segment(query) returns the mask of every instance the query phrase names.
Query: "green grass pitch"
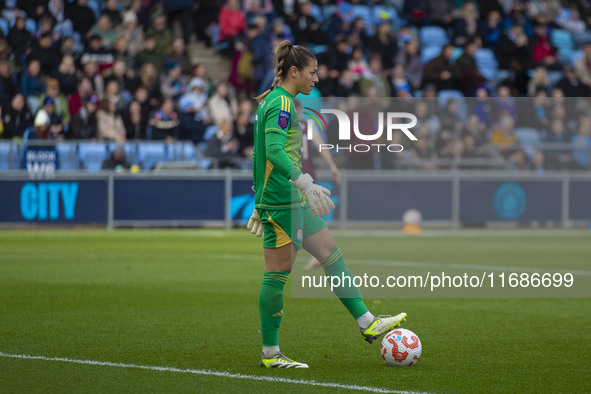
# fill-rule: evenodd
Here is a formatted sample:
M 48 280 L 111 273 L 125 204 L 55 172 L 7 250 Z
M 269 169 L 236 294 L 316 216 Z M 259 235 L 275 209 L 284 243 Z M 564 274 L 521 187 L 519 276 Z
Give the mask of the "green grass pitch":
M 393 368 L 385 366 L 379 355 L 379 344 L 369 345 L 362 340 L 356 324 L 336 299 L 292 298 L 287 286 L 283 325 L 279 334 L 283 353 L 311 365 L 309 370 L 267 370 L 259 368 L 260 344 L 258 313 L 258 293 L 263 270 L 261 242 L 246 231 L 188 230 L 7 230 L 0 233 L 0 393 L 109 392 L 351 392 L 344 387 L 311 386 L 311 381 L 397 390 L 435 393 L 478 392 L 553 392 L 576 393 L 591 392 L 591 299 L 366 299 L 368 305 L 375 314 L 406 312 L 410 315 L 405 326 L 420 335 L 423 346 L 422 358 L 414 368 Z M 371 252 L 355 255 L 355 244 L 393 250 L 395 260 L 469 264 L 546 266 L 568 260 L 578 263 L 577 269 L 591 271 L 591 237 L 583 232 L 509 236 L 504 234 L 435 232 L 435 236 L 403 237 L 376 237 L 359 232 L 358 237 L 335 236 L 347 259 L 371 258 Z M 115 363 L 111 365 L 84 364 L 52 360 L 12 358 L 7 355 L 24 355 Z M 187 369 L 243 374 L 242 378 L 182 372 Z M 177 368 L 177 372 L 123 367 L 119 364 Z M 305 382 L 254 380 L 255 376 L 286 378 Z

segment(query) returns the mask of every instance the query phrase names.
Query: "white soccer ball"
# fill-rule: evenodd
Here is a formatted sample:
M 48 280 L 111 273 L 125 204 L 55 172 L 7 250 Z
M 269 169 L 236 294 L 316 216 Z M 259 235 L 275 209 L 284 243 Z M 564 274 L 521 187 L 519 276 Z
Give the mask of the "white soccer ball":
M 398 328 L 391 331 L 384 336 L 380 346 L 381 356 L 387 365 L 392 366 L 411 366 L 417 364 L 422 352 L 422 345 L 418 336 L 410 330 L 402 328 Z
M 405 225 L 406 224 L 413 224 L 418 225 L 421 223 L 422 219 L 422 215 L 419 210 L 414 209 L 410 209 L 406 211 L 405 211 L 402 218 Z

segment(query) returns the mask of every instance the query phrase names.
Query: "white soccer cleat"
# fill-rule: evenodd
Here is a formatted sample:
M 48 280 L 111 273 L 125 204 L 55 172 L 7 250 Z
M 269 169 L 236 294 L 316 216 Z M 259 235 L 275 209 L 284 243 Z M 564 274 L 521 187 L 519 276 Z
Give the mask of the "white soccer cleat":
M 385 315 L 381 315 L 374 320 L 366 329 L 361 328 L 360 330 L 365 340 L 371 344 L 383 334 L 393 329 L 398 326 L 402 323 L 406 321 L 407 314 L 404 312 L 394 316 Z

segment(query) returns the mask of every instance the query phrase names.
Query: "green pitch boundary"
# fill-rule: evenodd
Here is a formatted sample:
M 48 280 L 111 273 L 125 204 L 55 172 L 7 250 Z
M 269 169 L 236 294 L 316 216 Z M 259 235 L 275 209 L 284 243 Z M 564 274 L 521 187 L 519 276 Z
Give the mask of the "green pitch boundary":
M 224 378 L 286 383 L 321 387 L 363 391 L 367 392 L 380 393 L 407 394 L 427 394 L 418 392 L 392 390 L 376 387 L 354 385 L 350 385 L 328 382 L 319 382 L 311 380 L 306 380 L 264 376 L 248 375 L 236 373 L 194 369 L 182 369 L 173 367 L 142 365 L 123 363 L 116 363 L 105 361 L 86 360 L 57 357 L 36 356 L 20 354 L 11 354 L 0 352 L 0 357 L 30 360 L 37 360 L 78 364 L 97 366 L 105 366 L 119 368 L 128 368 L 163 372 L 184 373 L 188 374 L 214 376 Z

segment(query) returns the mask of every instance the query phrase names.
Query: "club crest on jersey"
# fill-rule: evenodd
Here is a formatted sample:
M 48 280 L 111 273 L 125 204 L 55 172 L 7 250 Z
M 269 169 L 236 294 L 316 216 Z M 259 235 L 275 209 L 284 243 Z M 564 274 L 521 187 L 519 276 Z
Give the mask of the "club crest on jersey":
M 288 125 L 290 117 L 290 113 L 282 110 L 279 111 L 278 121 L 278 125 L 283 129 L 285 129 Z

